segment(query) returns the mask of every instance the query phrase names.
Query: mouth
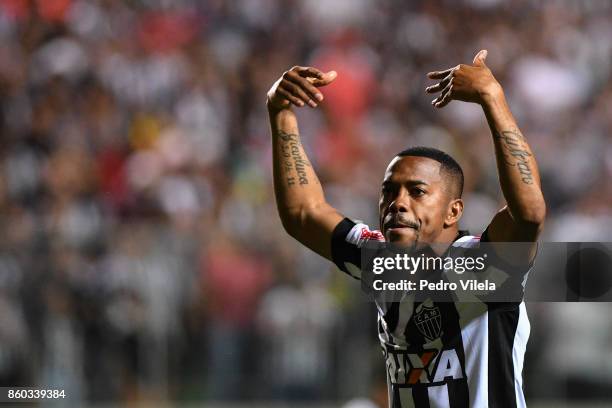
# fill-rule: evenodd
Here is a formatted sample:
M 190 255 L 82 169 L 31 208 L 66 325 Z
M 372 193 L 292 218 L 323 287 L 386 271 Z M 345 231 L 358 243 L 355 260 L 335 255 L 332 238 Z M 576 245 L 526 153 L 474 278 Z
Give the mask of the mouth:
M 419 226 L 417 223 L 397 220 L 392 220 L 390 221 L 384 225 L 385 231 L 389 231 L 390 232 L 395 230 L 406 229 L 413 229 L 417 231 L 419 230 Z

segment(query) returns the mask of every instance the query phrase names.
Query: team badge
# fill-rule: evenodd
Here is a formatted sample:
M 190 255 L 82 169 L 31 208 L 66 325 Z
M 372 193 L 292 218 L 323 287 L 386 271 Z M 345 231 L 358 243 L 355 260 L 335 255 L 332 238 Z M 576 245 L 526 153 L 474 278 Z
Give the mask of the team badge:
M 441 314 L 438 307 L 434 307 L 422 306 L 421 310 L 414 315 L 414 321 L 418 329 L 427 339 L 432 340 L 439 337 L 441 332 Z

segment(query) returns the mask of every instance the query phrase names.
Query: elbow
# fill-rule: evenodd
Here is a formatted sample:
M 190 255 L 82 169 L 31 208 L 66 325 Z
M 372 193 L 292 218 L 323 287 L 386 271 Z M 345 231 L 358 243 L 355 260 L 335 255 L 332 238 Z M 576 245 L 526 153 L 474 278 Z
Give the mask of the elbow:
M 295 239 L 300 240 L 300 237 L 304 234 L 304 230 L 307 225 L 311 225 L 315 215 L 320 213 L 320 209 L 321 203 L 310 203 L 294 207 L 279 208 L 279 213 L 284 230 Z
M 283 228 L 287 234 L 294 238 L 296 238 L 297 233 L 299 229 L 299 224 L 295 216 L 285 215 L 281 215 L 281 221 Z
M 279 209 L 279 214 L 282 225 L 286 233 L 295 238 L 296 234 L 299 229 L 299 212 L 289 209 Z
M 515 215 L 515 221 L 528 228 L 535 231 L 540 231 L 543 227 L 546 217 L 547 210 L 544 200 L 534 203 L 523 209 Z
M 302 206 L 292 208 L 279 208 L 279 213 L 282 225 L 285 231 L 292 237 L 298 239 L 298 236 L 303 228 L 303 226 L 308 215 L 307 216 L 308 209 Z

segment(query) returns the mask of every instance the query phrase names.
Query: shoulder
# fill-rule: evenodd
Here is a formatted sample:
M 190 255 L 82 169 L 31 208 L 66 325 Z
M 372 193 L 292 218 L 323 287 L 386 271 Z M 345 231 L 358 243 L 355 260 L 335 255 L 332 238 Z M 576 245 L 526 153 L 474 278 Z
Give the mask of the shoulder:
M 351 221 L 352 225 L 351 229 L 347 233 L 345 237 L 345 241 L 358 247 L 362 247 L 368 241 L 382 242 L 386 241 L 381 231 L 372 229 L 366 224 L 360 222 L 354 223 L 356 222 Z
M 361 250 L 364 245 L 369 242 L 384 242 L 385 240 L 383 235 L 380 231 L 372 229 L 367 225 L 358 221 L 356 222 L 348 218 L 344 218 L 336 227 L 333 232 L 331 246 L 332 260 L 340 269 L 355 278 L 360 279 L 361 274 L 360 270 L 361 266 Z
M 455 241 L 454 241 L 452 245 L 453 247 L 468 248 L 477 247 L 481 241 L 481 236 L 471 235 L 464 235 L 459 238 Z M 482 242 L 484 242 L 483 239 Z

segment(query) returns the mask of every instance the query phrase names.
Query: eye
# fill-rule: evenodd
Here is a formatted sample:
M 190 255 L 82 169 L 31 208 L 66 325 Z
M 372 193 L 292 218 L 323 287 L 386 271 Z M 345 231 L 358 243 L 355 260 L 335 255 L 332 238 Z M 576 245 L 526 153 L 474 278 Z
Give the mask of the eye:
M 410 193 L 412 196 L 419 197 L 425 194 L 427 192 L 421 188 L 417 187 L 413 187 L 412 189 L 411 187 Z

